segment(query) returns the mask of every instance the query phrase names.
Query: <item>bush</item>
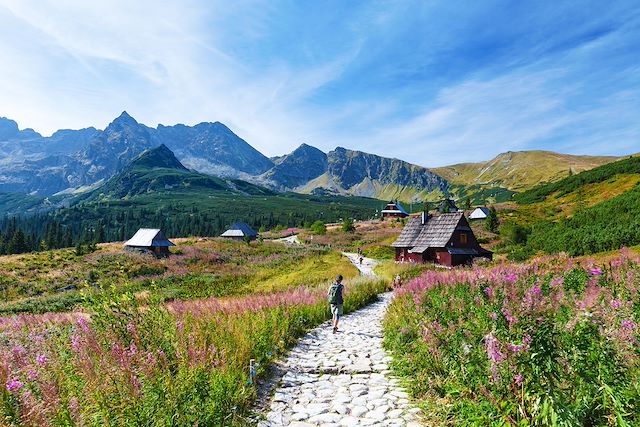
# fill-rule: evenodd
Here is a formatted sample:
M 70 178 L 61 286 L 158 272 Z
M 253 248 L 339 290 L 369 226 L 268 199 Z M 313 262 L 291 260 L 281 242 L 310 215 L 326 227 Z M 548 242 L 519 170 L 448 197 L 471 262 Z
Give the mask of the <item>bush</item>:
M 327 230 L 324 222 L 320 220 L 316 220 L 309 228 L 310 230 L 313 234 L 320 235 L 325 235 Z

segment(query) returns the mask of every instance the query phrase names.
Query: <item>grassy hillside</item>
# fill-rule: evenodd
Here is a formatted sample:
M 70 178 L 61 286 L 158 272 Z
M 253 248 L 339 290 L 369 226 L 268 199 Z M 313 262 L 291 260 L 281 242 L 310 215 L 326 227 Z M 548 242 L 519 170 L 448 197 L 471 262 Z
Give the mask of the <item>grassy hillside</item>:
M 502 153 L 492 160 L 475 163 L 466 163 L 431 169 L 451 183 L 466 186 L 478 185 L 485 187 L 498 187 L 514 191 L 522 191 L 532 188 L 540 183 L 556 181 L 565 177 L 571 173 L 575 174 L 616 160 L 619 158 L 603 156 L 577 156 L 537 150 L 533 151 L 512 152 Z
M 586 185 L 591 185 L 604 182 L 615 178 L 619 175 L 640 174 L 640 157 L 630 157 L 607 164 L 579 174 L 566 177 L 558 181 L 541 185 L 515 196 L 515 200 L 521 204 L 528 204 L 542 201 L 551 196 L 560 197 L 570 193 L 575 192 Z

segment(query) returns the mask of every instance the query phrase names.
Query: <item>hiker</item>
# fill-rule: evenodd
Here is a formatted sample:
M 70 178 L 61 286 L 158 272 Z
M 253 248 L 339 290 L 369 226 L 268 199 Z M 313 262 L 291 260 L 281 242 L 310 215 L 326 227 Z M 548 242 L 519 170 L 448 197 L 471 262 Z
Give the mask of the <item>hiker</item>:
M 393 283 L 393 288 L 395 289 L 401 286 L 402 284 L 401 277 L 398 273 L 398 275 L 396 275 L 394 280 Z
M 340 317 L 343 313 L 343 292 L 344 286 L 342 285 L 343 275 L 337 275 L 335 283 L 330 286 L 328 293 L 328 302 L 329 302 L 333 319 L 332 326 L 333 324 L 333 333 L 335 334 L 338 330 L 338 325 Z
M 359 258 L 359 263 L 361 266 L 363 262 L 363 258 L 361 255 Z

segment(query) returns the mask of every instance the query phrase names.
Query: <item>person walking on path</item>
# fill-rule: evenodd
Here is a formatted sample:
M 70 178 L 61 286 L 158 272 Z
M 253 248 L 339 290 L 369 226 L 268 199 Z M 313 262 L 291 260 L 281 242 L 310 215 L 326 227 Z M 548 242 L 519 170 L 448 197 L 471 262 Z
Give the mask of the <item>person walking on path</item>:
M 340 318 L 343 313 L 343 294 L 344 286 L 342 283 L 343 277 L 342 275 L 338 275 L 335 283 L 330 286 L 328 293 L 328 302 L 329 302 L 333 319 L 332 326 L 333 324 L 333 333 L 335 334 L 338 330 L 338 325 Z

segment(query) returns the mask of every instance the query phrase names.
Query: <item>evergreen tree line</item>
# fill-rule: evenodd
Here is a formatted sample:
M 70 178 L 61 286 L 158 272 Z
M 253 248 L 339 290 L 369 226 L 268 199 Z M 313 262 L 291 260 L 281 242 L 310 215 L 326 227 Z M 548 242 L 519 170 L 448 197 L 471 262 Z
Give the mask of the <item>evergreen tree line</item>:
M 119 202 L 111 204 L 83 204 L 70 208 L 57 211 L 26 216 L 7 217 L 0 219 L 0 254 L 20 253 L 76 246 L 77 253 L 83 252 L 78 245 L 92 245 L 96 243 L 127 240 L 141 227 L 162 229 L 167 237 L 210 236 L 218 236 L 232 223 L 239 220 L 246 222 L 256 229 L 272 229 L 279 225 L 287 227 L 301 227 L 319 219 L 325 222 L 335 222 L 345 218 L 365 219 L 371 216 L 372 207 L 332 203 L 322 206 L 294 209 L 268 205 L 269 209 L 244 206 L 226 210 L 201 208 L 195 205 L 189 205 L 178 202 L 152 208 Z

